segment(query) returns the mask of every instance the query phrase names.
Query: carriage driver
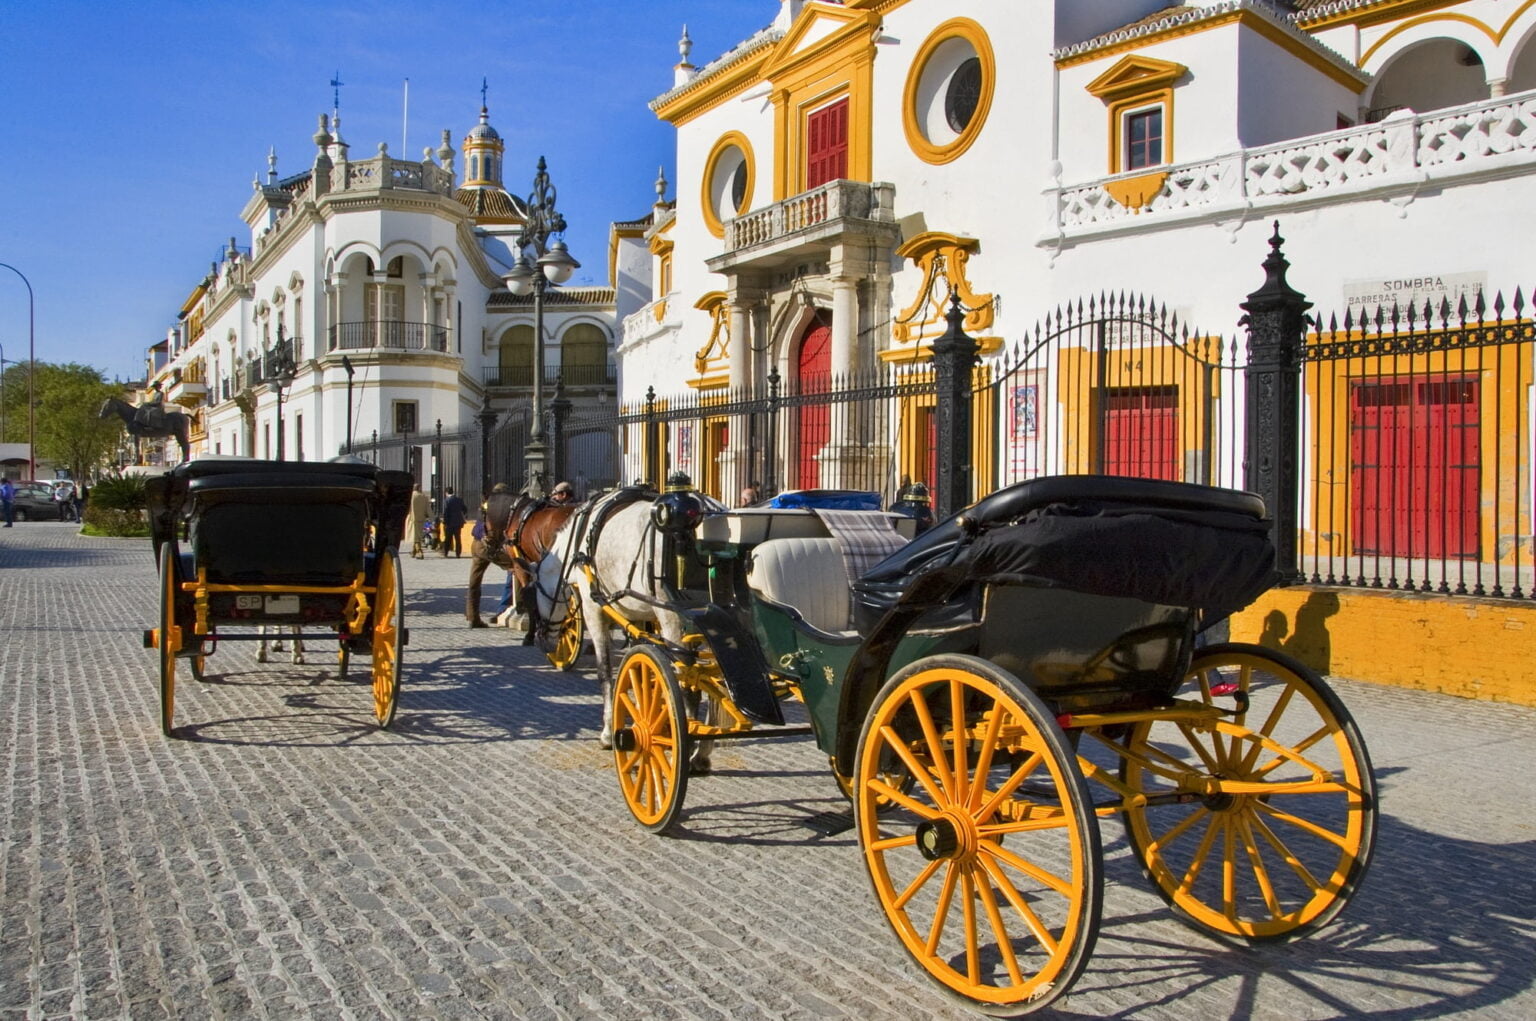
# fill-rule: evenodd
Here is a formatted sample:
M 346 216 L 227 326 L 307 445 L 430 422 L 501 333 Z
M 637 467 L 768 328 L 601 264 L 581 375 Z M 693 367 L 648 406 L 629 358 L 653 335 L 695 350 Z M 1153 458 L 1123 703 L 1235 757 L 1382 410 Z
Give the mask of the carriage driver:
M 497 483 L 482 506 L 481 517 L 483 536 L 474 540 L 471 547 L 472 559 L 466 601 L 466 615 L 470 628 L 484 628 L 490 625 L 481 617 L 479 608 L 483 576 L 491 563 L 505 570 L 511 570 L 513 562 L 504 545 L 509 538 L 508 531 L 516 504 L 516 494 L 507 483 Z

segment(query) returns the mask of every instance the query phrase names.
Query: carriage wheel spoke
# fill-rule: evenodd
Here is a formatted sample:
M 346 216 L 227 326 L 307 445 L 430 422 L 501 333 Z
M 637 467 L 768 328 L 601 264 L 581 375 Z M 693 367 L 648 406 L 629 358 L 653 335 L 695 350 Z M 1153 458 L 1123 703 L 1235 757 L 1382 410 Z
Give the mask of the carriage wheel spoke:
M 1222 827 L 1220 817 L 1208 813 L 1209 821 L 1206 830 L 1199 843 L 1192 858 L 1190 866 L 1176 888 L 1179 893 L 1186 894 L 1193 888 L 1204 865 L 1210 854 L 1215 838 Z
M 1285 822 L 1346 851 L 1350 850 L 1347 835 L 1338 833 L 1310 821 L 1278 809 L 1272 805 L 1255 801 L 1254 806 L 1256 810 L 1280 822 Z
M 908 745 L 891 726 L 887 725 L 880 728 L 879 732 L 882 740 L 902 761 L 911 773 L 935 801 L 942 804 L 948 799 L 944 789 L 948 784 L 941 777 L 937 786 L 931 772 L 921 764 Z
M 980 982 L 980 958 L 979 937 L 975 906 L 977 897 L 975 879 L 969 869 L 962 869 L 962 902 L 965 937 L 965 949 L 967 965 L 967 976 L 970 982 L 975 984 Z
M 1011 980 L 1015 984 L 1022 983 L 1023 979 L 1012 944 L 1002 918 L 996 898 L 988 882 L 979 881 L 977 888 L 995 937 L 998 949 Z
M 1208 772 L 1213 773 L 1223 772 L 1225 757 L 1219 734 L 1213 732 L 1208 735 L 1201 735 L 1189 724 L 1180 720 L 1177 725 L 1190 749 L 1202 760 Z M 1209 740 L 1209 747 L 1205 743 Z
M 938 900 L 926 943 L 926 951 L 930 956 L 936 954 L 938 945 L 941 939 L 952 901 L 958 876 L 958 866 L 952 862 L 948 862 L 944 878 L 942 882 Z
M 953 800 L 958 804 L 967 804 L 969 800 L 969 769 L 967 763 L 968 743 L 964 702 L 965 698 L 965 686 L 958 681 L 952 680 L 950 684 L 950 723 L 953 733 Z
M 943 752 L 943 743 L 926 701 L 919 692 L 914 691 L 909 698 L 919 722 L 928 750 L 928 759 L 931 763 L 942 788 L 947 792 L 953 790 L 954 782 L 948 768 L 947 759 Z M 938 791 L 932 790 L 931 785 L 925 783 L 936 800 L 943 800 Z M 920 770 L 917 774 L 920 779 L 928 770 Z M 900 745 L 904 743 L 898 740 L 894 743 Z
M 881 797 L 901 806 L 923 819 L 931 819 L 940 814 L 939 810 L 933 807 L 922 804 L 896 788 L 881 780 L 871 780 L 868 784 L 869 788 Z
M 1236 889 L 1236 832 L 1230 818 L 1222 817 L 1223 838 L 1222 871 L 1222 897 L 1225 916 L 1235 922 L 1238 912 Z
M 1070 900 L 1074 897 L 1075 887 L 1071 881 L 1058 876 L 1042 867 L 1026 860 L 999 844 L 993 843 L 989 845 L 994 858 L 1027 875 Z
M 1050 955 L 1056 952 L 1058 942 L 1038 915 L 1029 905 L 1024 897 L 995 860 L 995 854 L 985 853 L 978 858 L 983 867 L 1011 905 L 1021 916 L 1034 937 Z M 983 845 L 984 851 L 991 852 L 999 845 L 986 841 Z
M 922 889 L 945 862 L 945 859 L 934 859 L 928 863 L 906 888 L 893 900 L 892 906 L 901 911 L 912 897 Z
M 1003 712 L 1001 707 L 995 705 L 989 713 L 985 735 L 981 740 L 980 752 L 975 767 L 974 782 L 969 785 L 969 794 L 966 800 L 967 810 L 975 811 L 986 789 L 986 777 L 991 768 L 1003 722 Z
M 1011 798 L 1020 785 L 1043 764 L 1044 759 L 1040 751 L 1035 751 L 1022 763 L 987 801 L 981 808 L 972 813 L 973 817 L 979 820 L 988 819 L 995 815 L 1001 804 Z
M 1249 817 L 1249 823 L 1252 829 L 1262 836 L 1291 869 L 1294 874 L 1315 894 L 1323 890 L 1323 884 L 1316 879 L 1305 865 L 1279 838 L 1265 822 L 1255 814 Z
M 1160 835 L 1154 838 L 1148 845 L 1148 852 L 1160 851 L 1168 846 L 1201 819 L 1210 815 L 1209 810 L 1203 806 L 1197 806 L 1186 817 Z
M 1272 919 L 1284 914 L 1272 884 L 1253 831 L 1245 815 L 1239 818 L 1236 823 L 1241 835 L 1254 877 Z

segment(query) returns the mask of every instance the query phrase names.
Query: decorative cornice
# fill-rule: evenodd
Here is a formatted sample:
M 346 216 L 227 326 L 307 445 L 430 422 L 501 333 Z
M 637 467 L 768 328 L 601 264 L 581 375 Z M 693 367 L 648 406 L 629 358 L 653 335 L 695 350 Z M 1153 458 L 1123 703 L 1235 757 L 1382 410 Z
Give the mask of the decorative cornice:
M 670 119 L 675 115 L 664 109 L 678 106 L 676 102 L 719 82 L 727 73 L 755 57 L 763 57 L 784 35 L 783 31 L 770 26 L 760 31 L 699 70 L 690 80 L 662 94 L 651 101 L 648 107 L 662 119 Z M 739 84 L 737 91 L 747 88 L 756 80 L 754 76 Z
M 616 291 L 611 287 L 583 287 L 579 288 L 552 288 L 546 291 L 542 299 L 545 306 L 601 306 L 614 304 Z M 531 311 L 533 304 L 533 295 L 515 295 L 504 288 L 492 292 L 487 299 L 486 306 L 488 311 L 510 312 L 526 308 Z

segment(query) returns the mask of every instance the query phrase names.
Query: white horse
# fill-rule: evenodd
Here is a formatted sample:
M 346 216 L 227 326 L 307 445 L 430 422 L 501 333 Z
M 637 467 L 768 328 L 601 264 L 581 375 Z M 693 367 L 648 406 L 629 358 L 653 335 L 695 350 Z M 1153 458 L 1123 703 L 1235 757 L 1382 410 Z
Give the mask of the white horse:
M 640 500 L 615 511 L 602 526 L 591 564 L 599 591 L 611 599 L 619 595 L 612 605 L 626 620 L 638 624 L 655 622 L 663 639 L 680 644 L 684 633 L 684 619 L 679 614 L 647 600 L 665 601 L 666 593 L 653 579 L 661 575 L 662 537 L 650 524 L 652 503 Z M 572 562 L 586 550 L 585 515 L 577 514 L 563 525 L 536 570 L 539 612 L 553 624 L 566 618 L 569 590 L 578 596 L 585 632 L 592 640 L 602 692 L 602 725 L 599 738 L 602 748 L 612 747 L 612 623 L 603 613 L 586 572 Z M 702 767 L 708 748 L 695 752 L 695 768 Z M 619 593 L 638 593 L 643 599 Z

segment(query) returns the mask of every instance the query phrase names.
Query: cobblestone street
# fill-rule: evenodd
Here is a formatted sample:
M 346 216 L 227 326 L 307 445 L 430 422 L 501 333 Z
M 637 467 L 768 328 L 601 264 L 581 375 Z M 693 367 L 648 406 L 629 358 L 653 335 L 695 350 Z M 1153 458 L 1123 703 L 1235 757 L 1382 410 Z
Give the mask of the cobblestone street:
M 211 659 L 206 683 L 178 670 L 175 741 L 160 735 L 157 667 L 139 634 L 156 623 L 158 594 L 148 540 L 84 539 L 69 525 L 30 523 L 0 533 L 0 753 L 5 776 L 0 882 L 0 1018 L 862 1018 L 975 1018 L 915 970 L 880 915 L 851 834 L 829 821 L 846 806 L 813 742 L 738 742 L 715 752 L 715 774 L 691 782 L 679 836 L 658 838 L 631 821 L 596 733 L 600 711 L 589 658 L 562 675 L 505 629 L 469 630 L 461 612 L 469 559 L 404 561 L 410 641 L 395 728 L 378 732 L 366 683 L 336 680 L 331 646 L 311 647 L 309 664 L 256 663 L 252 645 L 229 645 Z M 1086 972 L 1053 1016 L 1088 1018 L 1536 1018 L 1536 711 L 1339 681 L 1338 690 L 1359 721 L 1381 781 L 1382 809 L 1375 861 L 1362 891 L 1340 920 L 1310 940 L 1253 948 L 1222 945 L 1178 923 L 1137 873 L 1117 820 L 1102 823 L 1108 876 L 1102 932 Z M 493 570 L 484 609 L 501 589 Z

